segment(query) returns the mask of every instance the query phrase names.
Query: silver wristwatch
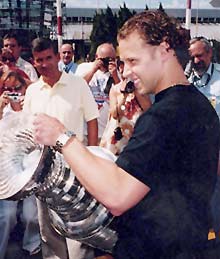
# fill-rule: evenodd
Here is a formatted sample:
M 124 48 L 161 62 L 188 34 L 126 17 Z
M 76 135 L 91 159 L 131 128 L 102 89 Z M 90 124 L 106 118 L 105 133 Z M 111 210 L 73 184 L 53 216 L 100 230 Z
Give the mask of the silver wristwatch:
M 56 145 L 54 147 L 55 150 L 61 153 L 62 153 L 62 149 L 63 147 L 68 141 L 68 140 L 72 137 L 77 135 L 73 132 L 71 131 L 67 131 L 65 132 L 58 137 L 56 141 Z

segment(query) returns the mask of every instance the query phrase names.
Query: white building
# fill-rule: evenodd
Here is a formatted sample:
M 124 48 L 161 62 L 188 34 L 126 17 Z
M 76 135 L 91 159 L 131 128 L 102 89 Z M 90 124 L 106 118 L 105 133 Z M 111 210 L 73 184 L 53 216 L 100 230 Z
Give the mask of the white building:
M 90 35 L 92 28 L 92 24 L 94 15 L 97 10 L 92 8 L 66 8 L 63 13 L 64 14 L 63 35 L 64 39 L 69 40 L 89 40 Z M 192 9 L 191 12 L 191 27 L 190 29 L 192 37 L 199 36 L 203 36 L 209 39 L 214 39 L 220 42 L 220 8 L 214 9 L 198 9 L 200 10 Z M 186 23 L 185 22 L 186 9 L 165 9 L 166 13 L 179 19 L 182 23 Z M 136 13 L 144 10 L 142 9 L 135 9 Z M 112 9 L 113 12 L 117 13 L 118 9 Z

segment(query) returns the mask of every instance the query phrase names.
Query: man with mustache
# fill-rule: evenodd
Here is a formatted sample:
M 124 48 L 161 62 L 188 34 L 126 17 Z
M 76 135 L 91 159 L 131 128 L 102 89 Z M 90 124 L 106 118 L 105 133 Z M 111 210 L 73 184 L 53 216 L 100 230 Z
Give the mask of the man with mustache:
M 210 100 L 212 100 L 211 96 L 219 96 L 216 92 L 218 87 L 217 86 L 220 82 L 220 65 L 212 62 L 213 51 L 212 48 L 211 44 L 206 38 L 202 37 L 196 37 L 198 38 L 193 38 L 190 42 L 189 52 L 191 57 L 191 62 L 192 70 L 189 76 L 189 81 L 199 88 L 199 90 L 205 94 Z M 219 114 L 218 110 L 217 113 Z
M 190 43 L 189 51 L 191 58 L 191 62 L 192 70 L 188 80 L 192 83 L 208 98 L 215 109 L 220 119 L 220 64 L 214 63 L 212 61 L 213 52 L 211 43 L 204 37 L 198 37 L 191 40 Z M 219 242 L 220 240 L 220 169 L 218 169 L 218 176 L 214 194 L 212 198 L 211 205 L 213 220 L 213 228 L 215 233 L 216 241 Z

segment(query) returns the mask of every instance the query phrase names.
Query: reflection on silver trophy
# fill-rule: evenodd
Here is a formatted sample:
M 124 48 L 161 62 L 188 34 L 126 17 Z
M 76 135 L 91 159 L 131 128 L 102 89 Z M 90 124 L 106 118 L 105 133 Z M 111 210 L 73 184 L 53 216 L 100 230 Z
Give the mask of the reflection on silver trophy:
M 117 234 L 113 228 L 114 216 L 101 204 L 89 194 L 77 179 L 64 160 L 62 155 L 49 147 L 39 145 L 34 142 L 32 132 L 32 118 L 22 112 L 8 116 L 6 120 L 3 119 L 0 123 L 0 165 L 1 169 L 0 174 L 0 199 L 8 199 L 15 200 L 22 199 L 30 195 L 35 194 L 37 198 L 46 203 L 49 209 L 49 213 L 52 225 L 57 232 L 66 237 L 71 238 L 106 251 L 112 251 L 117 239 Z M 107 150 L 100 147 L 87 147 L 91 152 L 106 159 L 115 161 L 114 155 Z

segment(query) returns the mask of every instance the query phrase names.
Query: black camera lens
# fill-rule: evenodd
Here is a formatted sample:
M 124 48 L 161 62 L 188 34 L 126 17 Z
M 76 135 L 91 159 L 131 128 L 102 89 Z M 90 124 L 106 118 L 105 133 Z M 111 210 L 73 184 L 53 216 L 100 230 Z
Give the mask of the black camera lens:
M 121 140 L 123 136 L 122 131 L 120 127 L 116 127 L 114 131 L 115 140 L 119 141 L 120 140 Z
M 108 57 L 104 58 L 100 58 L 103 63 L 103 65 L 105 68 L 109 68 L 108 67 L 110 61 L 110 58 Z
M 125 93 L 130 94 L 128 93 L 133 93 L 135 89 L 134 83 L 132 81 L 128 81 L 126 85 L 124 90 L 121 90 L 121 93 Z

